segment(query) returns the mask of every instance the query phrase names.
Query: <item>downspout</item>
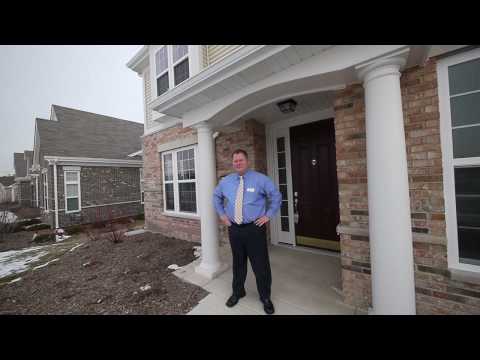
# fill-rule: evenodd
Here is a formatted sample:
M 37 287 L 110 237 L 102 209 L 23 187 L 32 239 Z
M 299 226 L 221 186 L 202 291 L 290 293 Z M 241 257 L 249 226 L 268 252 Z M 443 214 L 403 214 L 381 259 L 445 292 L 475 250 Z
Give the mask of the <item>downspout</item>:
M 38 209 L 39 205 L 39 195 L 38 180 L 38 176 L 39 175 L 35 176 L 36 180 L 36 206 Z
M 59 225 L 58 216 L 58 195 L 57 176 L 57 162 L 55 159 L 53 163 L 54 167 L 54 192 L 55 212 L 55 229 L 58 229 L 58 223 Z

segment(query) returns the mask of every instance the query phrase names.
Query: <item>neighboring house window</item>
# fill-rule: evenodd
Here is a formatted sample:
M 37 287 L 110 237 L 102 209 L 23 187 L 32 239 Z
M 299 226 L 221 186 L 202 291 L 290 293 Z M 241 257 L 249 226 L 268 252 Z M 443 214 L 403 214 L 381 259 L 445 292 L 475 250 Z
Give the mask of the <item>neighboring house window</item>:
M 143 168 L 139 168 L 140 178 L 140 183 L 141 199 L 141 203 L 144 204 L 144 181 L 143 172 Z
M 178 213 L 197 214 L 197 197 L 196 147 L 188 147 L 172 151 L 162 153 L 164 191 L 164 211 L 169 212 Z
M 163 45 L 155 54 L 155 68 L 157 92 L 158 97 L 170 89 L 181 83 L 190 77 L 189 49 L 189 45 Z
M 442 150 L 444 169 L 445 203 L 448 244 L 448 262 L 450 267 L 462 270 L 468 270 L 480 272 L 480 124 L 480 50 L 476 50 L 462 53 L 439 61 L 438 73 L 441 117 Z
M 48 207 L 48 177 L 46 172 L 45 171 L 42 175 L 43 193 L 43 206 L 44 210 L 49 210 Z
M 81 210 L 80 184 L 80 170 L 64 170 L 65 195 L 65 207 L 66 213 L 77 212 Z

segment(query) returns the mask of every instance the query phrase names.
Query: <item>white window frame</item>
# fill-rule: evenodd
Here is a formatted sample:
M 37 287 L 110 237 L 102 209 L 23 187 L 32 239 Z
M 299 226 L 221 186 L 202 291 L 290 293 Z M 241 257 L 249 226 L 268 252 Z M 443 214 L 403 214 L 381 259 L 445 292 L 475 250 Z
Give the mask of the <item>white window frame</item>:
M 200 49 L 201 45 L 187 45 L 188 49 L 187 54 L 182 57 L 173 63 L 173 45 L 160 45 L 153 53 L 152 63 L 151 70 L 152 68 L 151 74 L 153 74 L 152 78 L 154 85 L 150 87 L 154 92 L 152 99 L 156 98 L 165 94 L 169 91 L 183 83 L 191 78 L 200 71 Z M 174 67 L 187 58 L 188 58 L 189 66 L 189 77 L 180 83 L 175 86 L 174 79 Z M 156 73 L 156 57 L 158 52 L 165 47 L 167 47 L 167 53 L 168 65 L 167 69 L 162 72 L 158 75 Z M 160 95 L 158 95 L 157 80 L 160 76 L 164 75 L 168 70 L 169 84 L 169 89 Z
M 70 168 L 64 168 L 64 189 L 65 209 L 65 214 L 81 212 L 81 197 L 80 172 L 80 168 L 78 167 L 74 167 Z M 73 198 L 77 198 L 78 197 L 78 209 L 76 210 L 70 210 L 70 212 L 67 208 L 67 199 Z M 74 184 L 78 185 L 78 196 L 73 196 L 68 197 L 67 194 L 67 185 L 72 185 L 70 184 Z M 78 174 L 77 175 L 77 180 L 75 181 L 67 181 L 67 177 L 66 174 L 70 172 Z
M 155 51 L 153 59 L 154 60 L 153 69 L 154 76 L 155 80 L 155 97 L 160 96 L 172 89 L 172 85 L 170 67 L 171 60 L 170 59 L 171 53 L 171 49 L 166 45 L 162 45 L 159 49 Z M 157 74 L 157 65 L 156 63 L 157 53 L 161 51 L 164 48 L 168 49 L 167 50 L 167 68 L 164 70 L 159 74 Z M 159 78 L 164 75 L 166 74 L 164 73 L 168 73 L 168 77 L 169 83 L 168 89 L 163 93 L 159 95 L 158 96 L 157 82 L 158 78 Z
M 190 54 L 190 46 L 187 45 L 187 54 L 182 57 L 175 62 L 174 63 L 173 56 L 173 49 L 174 45 L 170 45 L 171 47 L 171 58 L 172 62 L 171 69 L 173 88 L 179 85 L 190 78 L 191 76 L 190 61 L 191 63 Z M 175 78 L 174 80 L 175 75 L 174 70 L 176 65 L 177 65 L 186 59 L 188 59 L 189 65 L 189 76 L 184 80 L 178 84 L 175 85 Z
M 43 171 L 42 174 L 43 193 L 43 207 L 45 211 L 48 211 L 49 210 L 48 203 L 48 173 L 47 171 Z
M 440 119 L 440 130 L 442 151 L 443 173 L 443 180 L 445 204 L 446 234 L 447 232 L 447 259 L 449 268 L 459 270 L 480 273 L 480 266 L 470 264 L 460 263 L 459 255 L 456 205 L 455 194 L 454 167 L 465 167 L 480 166 L 480 157 L 453 159 L 453 135 L 451 123 L 450 94 L 449 88 L 448 69 L 451 66 L 475 59 L 480 58 L 480 49 L 475 49 L 439 60 L 437 66 Z
M 166 151 L 161 153 L 162 159 L 162 176 L 163 186 L 162 184 L 163 192 L 163 209 L 165 214 L 183 217 L 199 217 L 198 184 L 198 156 L 197 145 L 193 145 Z M 178 152 L 184 151 L 194 149 L 194 160 L 195 180 L 178 180 L 177 157 Z M 196 211 L 195 213 L 191 212 L 186 212 L 180 211 L 179 196 L 179 183 L 195 183 Z M 165 179 L 164 162 L 165 156 L 170 154 L 172 155 L 172 164 L 173 180 L 169 180 L 168 183 L 173 183 L 174 193 L 174 210 L 166 210 L 166 189 L 165 184 L 167 183 Z

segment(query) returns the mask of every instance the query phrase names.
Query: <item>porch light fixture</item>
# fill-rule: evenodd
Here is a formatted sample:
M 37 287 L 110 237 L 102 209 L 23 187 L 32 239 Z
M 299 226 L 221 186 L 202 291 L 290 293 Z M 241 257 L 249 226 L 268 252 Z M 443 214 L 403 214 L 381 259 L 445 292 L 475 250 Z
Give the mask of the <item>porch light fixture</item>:
M 295 111 L 297 104 L 297 102 L 296 101 L 292 99 L 290 99 L 277 103 L 277 105 L 282 113 L 290 113 Z

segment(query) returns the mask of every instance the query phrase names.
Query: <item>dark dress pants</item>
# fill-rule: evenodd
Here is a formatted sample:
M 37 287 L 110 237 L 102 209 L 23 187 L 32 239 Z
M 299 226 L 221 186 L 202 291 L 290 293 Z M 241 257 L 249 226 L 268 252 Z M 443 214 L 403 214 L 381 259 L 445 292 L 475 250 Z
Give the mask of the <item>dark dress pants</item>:
M 257 287 L 261 300 L 270 298 L 271 292 L 271 282 L 272 282 L 266 235 L 266 224 L 260 227 L 252 223 L 244 225 L 239 225 L 233 224 L 229 228 L 229 238 L 232 250 L 233 262 L 232 266 L 233 276 L 232 288 L 235 295 L 239 296 L 245 293 L 244 286 L 247 274 L 247 258 L 249 258 L 256 280 Z

